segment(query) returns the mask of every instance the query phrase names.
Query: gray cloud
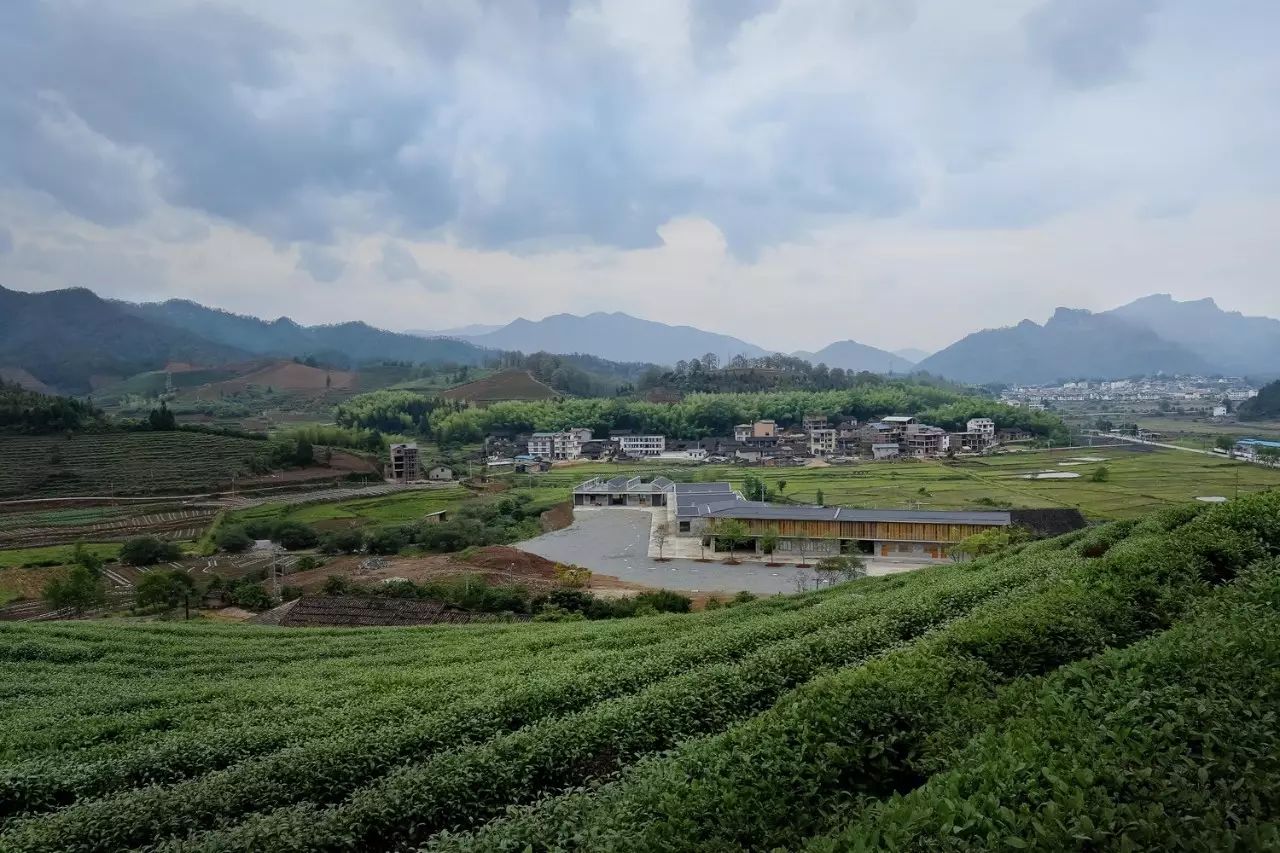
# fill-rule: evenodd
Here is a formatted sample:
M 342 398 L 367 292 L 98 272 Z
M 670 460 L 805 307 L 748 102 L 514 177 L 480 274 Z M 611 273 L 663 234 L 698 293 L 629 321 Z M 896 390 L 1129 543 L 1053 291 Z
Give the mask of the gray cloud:
M 346 262 L 333 253 L 315 245 L 306 244 L 300 248 L 296 269 L 307 272 L 317 282 L 330 283 L 339 279 L 346 267 Z
M 345 241 L 391 236 L 388 278 L 440 289 L 449 281 L 401 263 L 399 239 L 530 256 L 589 246 L 626 250 L 660 247 L 659 228 L 676 218 L 703 217 L 718 227 L 735 259 L 746 262 L 839 223 L 902 219 L 922 228 L 1030 228 L 1116 199 L 1147 206 L 1280 185 L 1272 153 L 1280 136 L 1273 105 L 1277 74 L 1266 34 L 1277 24 L 1275 6 L 1260 0 L 1244 0 L 1234 16 L 1192 0 L 1029 0 L 1019 4 L 957 4 L 943 0 L 701 0 L 643 5 L 605 0 L 382 0 L 351 8 L 296 0 L 142 0 L 90 4 L 8 0 L 0 12 L 0 190 L 107 228 L 179 243 L 205 240 L 222 225 L 245 230 L 283 248 L 297 244 L 297 267 L 321 282 L 353 275 L 332 249 Z M 1221 86 L 1202 84 L 1219 72 L 1233 76 Z
M 11 231 L 4 226 L 0 226 L 0 254 L 7 254 L 13 251 L 14 246 L 14 242 Z
M 381 260 L 379 266 L 384 276 L 392 282 L 408 280 L 414 281 L 422 285 L 427 291 L 442 292 L 450 290 L 451 284 L 447 276 L 440 272 L 422 269 L 413 255 L 401 245 L 389 241 L 383 244 Z
M 1131 74 L 1131 54 L 1145 40 L 1149 18 L 1158 8 L 1158 0 L 1050 0 L 1027 18 L 1027 30 L 1030 43 L 1043 57 L 1058 77 L 1072 86 L 1088 87 L 1111 83 Z

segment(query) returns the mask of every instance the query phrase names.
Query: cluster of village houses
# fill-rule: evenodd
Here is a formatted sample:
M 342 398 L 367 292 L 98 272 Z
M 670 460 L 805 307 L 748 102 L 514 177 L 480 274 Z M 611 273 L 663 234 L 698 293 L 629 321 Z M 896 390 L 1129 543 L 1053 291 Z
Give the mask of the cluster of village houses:
M 589 428 L 573 428 L 557 432 L 536 432 L 524 439 L 491 439 L 488 449 L 492 460 L 523 462 L 553 462 L 583 459 L 641 459 L 672 462 L 740 462 L 767 465 L 801 464 L 813 458 L 835 461 L 859 459 L 929 458 L 954 454 L 987 452 L 1001 442 L 1026 440 L 1030 435 L 1019 431 L 998 431 L 990 418 L 971 418 L 963 431 L 951 431 L 919 422 L 914 416 L 891 416 L 862 424 L 853 418 L 831 423 L 825 416 L 811 415 L 792 429 L 782 429 L 773 419 L 735 425 L 733 435 L 692 440 L 674 440 L 662 435 L 616 431 L 605 437 L 595 437 Z

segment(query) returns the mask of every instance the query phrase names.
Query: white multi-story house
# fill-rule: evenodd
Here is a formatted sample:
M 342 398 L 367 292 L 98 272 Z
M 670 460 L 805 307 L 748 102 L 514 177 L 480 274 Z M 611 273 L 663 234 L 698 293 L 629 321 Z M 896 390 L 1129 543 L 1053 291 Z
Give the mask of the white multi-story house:
M 583 442 L 592 440 L 592 433 L 590 429 L 582 428 L 574 428 L 561 432 L 541 432 L 533 433 L 528 443 L 528 452 L 530 456 L 548 460 L 575 460 L 581 457 Z
M 823 457 L 835 455 L 837 451 L 837 442 L 839 431 L 833 428 L 814 428 L 809 431 L 809 445 L 810 451 L 813 455 Z
M 739 424 L 734 426 L 734 439 L 737 443 L 745 441 L 753 435 L 753 424 Z
M 643 457 L 656 456 L 664 452 L 666 448 L 666 440 L 664 435 L 623 435 L 614 438 L 623 454 L 632 457 Z

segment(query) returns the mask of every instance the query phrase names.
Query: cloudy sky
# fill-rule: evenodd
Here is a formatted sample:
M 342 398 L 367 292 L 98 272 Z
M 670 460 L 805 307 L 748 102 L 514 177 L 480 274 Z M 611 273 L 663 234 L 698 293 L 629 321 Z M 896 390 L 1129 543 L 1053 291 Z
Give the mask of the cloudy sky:
M 434 328 L 603 310 L 701 326 L 781 349 L 811 348 L 845 337 L 888 348 L 940 348 L 973 329 L 1047 317 L 1058 304 L 1102 310 L 1151 292 L 1214 298 L 1225 308 L 1280 317 L 1280 5 L 1272 0 L 519 0 L 225 0 L 2 0 L 0 17 L 0 285 L 31 291 L 78 285 L 134 301 L 182 297 L 237 311 L 312 323 L 361 319 L 389 328 Z

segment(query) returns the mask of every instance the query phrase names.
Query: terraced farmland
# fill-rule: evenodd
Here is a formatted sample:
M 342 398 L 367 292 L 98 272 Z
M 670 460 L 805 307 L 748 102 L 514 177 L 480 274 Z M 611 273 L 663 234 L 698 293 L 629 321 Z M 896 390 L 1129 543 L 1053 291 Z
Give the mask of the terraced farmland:
M 250 461 L 264 450 L 263 442 L 248 439 L 182 431 L 178 432 L 79 434 L 71 436 L 0 436 L 0 497 L 27 498 L 67 495 L 135 495 L 199 493 L 228 485 L 233 475 L 243 475 Z
M 1007 554 L 711 611 L 610 621 L 352 630 L 149 624 L 0 625 L 0 848 L 26 851 L 579 850 L 1266 850 L 1280 837 L 1280 492 L 1216 506 L 1190 505 L 1021 547 Z
M 0 513 L 0 548 L 25 548 L 81 542 L 100 542 L 117 541 L 144 534 L 170 539 L 186 540 L 199 538 L 217 513 L 216 509 L 162 505 L 87 507 L 30 512 Z

